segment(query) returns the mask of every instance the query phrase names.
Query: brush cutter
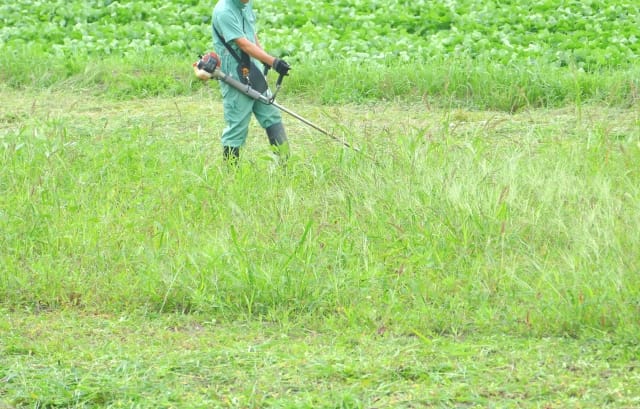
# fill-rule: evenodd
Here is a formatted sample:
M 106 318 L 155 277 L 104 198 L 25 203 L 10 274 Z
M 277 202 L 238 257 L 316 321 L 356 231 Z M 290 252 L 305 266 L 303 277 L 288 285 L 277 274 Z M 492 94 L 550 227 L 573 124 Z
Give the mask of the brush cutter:
M 220 70 L 220 60 L 216 53 L 211 52 L 201 57 L 198 61 L 193 64 L 194 71 L 197 77 L 203 80 L 214 79 L 224 82 L 237 90 L 253 99 L 265 104 L 272 105 L 278 109 L 288 114 L 325 135 L 339 142 L 343 145 L 355 151 L 360 152 L 359 148 L 353 146 L 317 125 L 294 112 L 275 102 L 275 98 L 281 87 L 284 75 L 280 75 L 276 83 L 276 92 L 263 94 L 251 87 L 251 83 L 244 83 L 234 78 Z

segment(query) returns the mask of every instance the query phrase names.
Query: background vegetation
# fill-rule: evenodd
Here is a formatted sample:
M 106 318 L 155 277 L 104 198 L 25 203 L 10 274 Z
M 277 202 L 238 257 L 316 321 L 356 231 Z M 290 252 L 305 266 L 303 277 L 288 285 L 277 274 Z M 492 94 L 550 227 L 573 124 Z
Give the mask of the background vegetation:
M 284 2 L 256 2 L 262 42 L 269 51 L 290 61 L 295 68 L 286 90 L 325 102 L 433 98 L 433 103 L 515 111 L 525 106 L 559 106 L 576 101 L 597 100 L 626 107 L 637 96 L 639 72 L 636 62 L 640 53 L 639 5 L 632 1 L 546 1 L 542 2 L 514 1 L 505 4 L 473 0 L 442 2 L 414 1 L 356 1 L 310 2 L 291 0 Z M 6 1 L 0 2 L 0 82 L 16 87 L 30 85 L 87 88 L 119 97 L 190 94 L 195 86 L 189 65 L 200 54 L 211 49 L 210 25 L 212 1 L 171 2 L 163 1 L 26 1 L 18 3 Z
M 368 63 L 395 60 L 420 63 L 447 55 L 487 58 L 503 64 L 525 62 L 530 64 L 549 63 L 564 66 L 574 64 L 581 68 L 595 69 L 604 66 L 618 67 L 631 65 L 639 56 L 640 33 L 637 24 L 640 6 L 631 0 L 549 1 L 530 2 L 519 0 L 503 4 L 476 0 L 460 0 L 443 2 L 388 0 L 367 0 L 312 2 L 289 0 L 285 2 L 264 1 L 255 3 L 265 42 L 281 55 L 301 64 L 310 59 L 322 61 L 332 57 Z M 191 55 L 209 48 L 212 2 L 194 0 L 181 2 L 92 0 L 83 2 L 27 0 L 19 3 L 4 1 L 0 9 L 1 22 L 0 41 L 3 48 L 18 50 L 28 47 L 43 49 L 53 55 L 138 55 L 144 52 Z

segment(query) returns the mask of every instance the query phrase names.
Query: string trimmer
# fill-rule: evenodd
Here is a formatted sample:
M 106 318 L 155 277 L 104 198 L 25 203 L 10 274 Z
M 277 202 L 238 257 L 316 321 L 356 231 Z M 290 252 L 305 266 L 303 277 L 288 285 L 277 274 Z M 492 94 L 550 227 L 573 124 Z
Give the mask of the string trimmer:
M 251 98 L 268 105 L 272 105 L 278 109 L 290 115 L 327 136 L 339 142 L 343 145 L 355 151 L 360 152 L 359 148 L 353 146 L 305 118 L 275 102 L 275 98 L 282 85 L 283 75 L 280 75 L 276 83 L 276 92 L 263 94 L 252 88 L 250 83 L 246 84 L 234 78 L 220 70 L 220 59 L 215 53 L 211 52 L 201 57 L 193 66 L 197 77 L 201 79 L 214 79 L 222 81 Z

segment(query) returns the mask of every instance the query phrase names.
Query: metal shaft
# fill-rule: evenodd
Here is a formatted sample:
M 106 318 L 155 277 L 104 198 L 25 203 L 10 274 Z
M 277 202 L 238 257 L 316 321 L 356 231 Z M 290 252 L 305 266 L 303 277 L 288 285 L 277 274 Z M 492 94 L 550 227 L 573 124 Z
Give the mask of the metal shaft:
M 327 136 L 339 142 L 345 146 L 349 148 L 359 152 L 359 148 L 353 146 L 341 139 L 332 134 L 292 111 L 284 107 L 273 101 L 269 103 L 281 111 L 283 111 L 290 115 Z
M 290 115 L 327 136 L 339 142 L 343 145 L 355 151 L 360 152 L 359 148 L 353 146 L 303 117 L 277 103 L 273 100 L 260 93 L 249 86 L 224 73 L 219 69 L 215 69 L 212 74 L 213 78 L 224 82 L 251 98 L 266 104 L 271 105 L 284 112 Z

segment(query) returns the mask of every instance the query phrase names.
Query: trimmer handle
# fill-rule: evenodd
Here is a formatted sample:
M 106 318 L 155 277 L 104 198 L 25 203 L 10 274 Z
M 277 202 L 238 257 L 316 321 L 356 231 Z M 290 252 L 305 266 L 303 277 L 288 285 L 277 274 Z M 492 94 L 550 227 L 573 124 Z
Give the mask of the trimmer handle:
M 279 90 L 280 90 L 282 83 L 283 79 L 285 75 L 281 74 L 280 74 L 276 82 L 276 88 L 269 99 L 269 103 L 273 103 L 274 102 Z

